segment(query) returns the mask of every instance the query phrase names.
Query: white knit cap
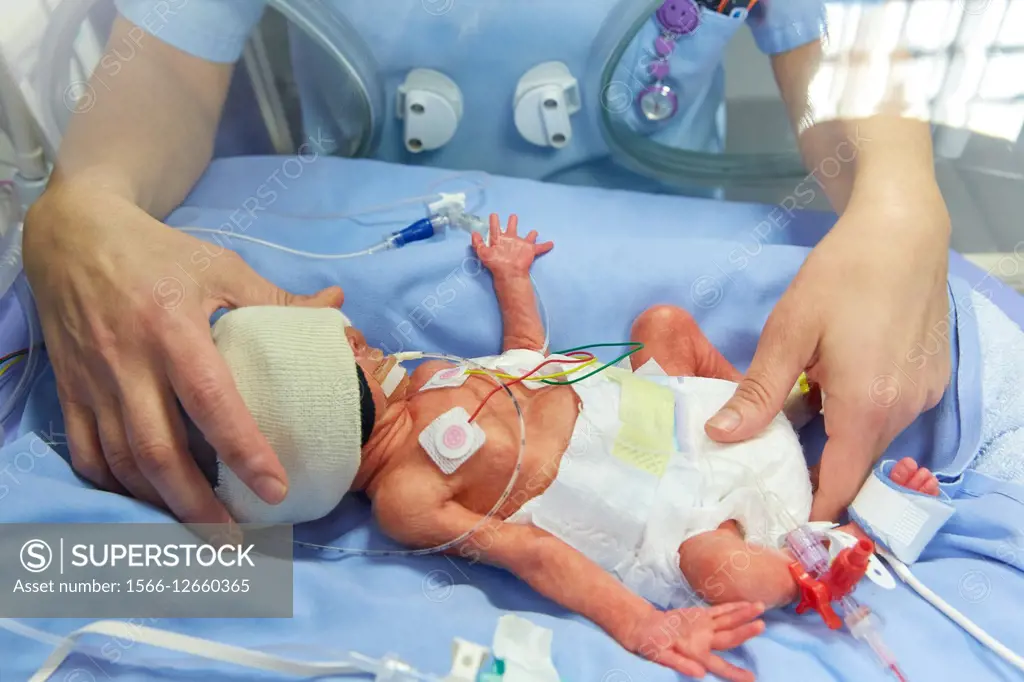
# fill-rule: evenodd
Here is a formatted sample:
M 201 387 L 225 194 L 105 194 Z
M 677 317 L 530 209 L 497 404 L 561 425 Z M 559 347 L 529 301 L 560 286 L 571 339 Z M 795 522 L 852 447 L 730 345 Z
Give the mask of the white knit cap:
M 289 488 L 286 498 L 276 506 L 263 501 L 219 460 L 217 493 L 237 522 L 260 524 L 295 524 L 318 519 L 332 511 L 351 487 L 361 461 L 361 401 L 354 354 L 343 330 L 349 321 L 337 309 L 257 306 L 236 309 L 223 315 L 212 328 L 213 339 L 230 370 L 242 398 L 287 473 Z

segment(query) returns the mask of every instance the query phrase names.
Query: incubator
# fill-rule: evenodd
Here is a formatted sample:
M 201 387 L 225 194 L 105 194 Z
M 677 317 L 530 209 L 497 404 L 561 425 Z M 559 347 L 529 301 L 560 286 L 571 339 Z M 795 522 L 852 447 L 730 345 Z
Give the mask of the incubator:
M 471 169 L 566 183 L 688 189 L 805 176 L 798 154 L 722 154 L 725 144 L 723 60 L 726 46 L 739 31 L 750 28 L 766 56 L 793 49 L 823 34 L 825 18 L 823 0 L 800 0 L 786 8 L 776 2 L 704 0 L 610 0 L 543 3 L 528 13 L 502 2 L 463 3 L 446 0 L 397 0 L 384 15 L 369 5 L 295 0 L 237 3 L 222 17 L 223 35 L 195 29 L 207 19 L 201 7 L 178 1 L 117 0 L 117 9 L 135 23 L 173 45 L 217 62 L 240 58 L 249 75 L 258 110 L 278 153 L 293 153 L 299 121 L 306 134 L 321 132 L 332 141 L 324 153 L 462 170 Z M 88 110 L 102 88 L 147 41 L 141 33 L 98 60 L 94 83 L 76 82 L 67 65 L 75 61 L 74 38 L 83 22 L 96 15 L 109 22 L 108 9 L 94 0 L 57 3 L 43 37 L 43 52 L 30 83 L 40 100 L 41 121 L 52 146 L 59 138 L 73 112 Z M 287 22 L 286 54 L 280 54 L 280 36 L 257 33 L 249 43 L 244 39 L 259 23 L 264 6 Z M 270 63 L 271 50 L 293 66 L 294 75 Z M 518 45 L 495 56 L 495 35 Z M 282 80 L 290 85 L 283 93 L 275 87 Z M 572 26 L 571 37 L 559 27 Z
M 677 187 L 683 182 L 749 182 L 778 177 L 804 177 L 806 172 L 795 154 L 716 156 L 724 143 L 721 107 L 722 73 L 713 56 L 754 9 L 755 2 L 722 13 L 702 5 L 696 20 L 688 3 L 677 8 L 661 0 L 601 0 L 598 10 L 583 17 L 570 2 L 551 7 L 550 23 L 593 35 L 588 45 L 558 59 L 539 61 L 528 46 L 498 74 L 484 70 L 455 78 L 423 66 L 443 60 L 435 54 L 444 40 L 434 41 L 402 61 L 393 56 L 393 24 L 423 11 L 430 3 L 404 3 L 384 25 L 372 4 L 334 13 L 327 4 L 273 0 L 268 4 L 290 20 L 301 86 L 324 92 L 323 109 L 303 112 L 306 128 L 326 127 L 337 142 L 331 152 L 347 156 L 374 156 L 385 160 L 479 169 L 481 157 L 505 174 L 564 181 L 610 182 L 596 159 L 609 156 L 647 178 Z M 353 652 L 342 662 L 308 663 L 151 629 L 131 634 L 136 640 L 185 653 L 288 674 L 369 674 L 380 680 L 442 680 L 446 682 L 482 682 L 501 679 L 505 666 L 523 658 L 509 653 L 511 632 L 527 633 L 531 642 L 546 640 L 543 632 L 503 620 L 492 650 L 457 638 L 453 645 L 453 669 L 446 678 L 418 672 L 394 656 L 376 660 Z M 840 548 L 840 537 L 819 528 L 796 525 L 790 518 L 787 545 L 800 562 L 807 606 L 815 607 L 830 624 L 841 623 L 866 644 L 884 668 L 904 679 L 868 610 L 850 595 L 851 578 L 866 574 L 880 584 L 892 581 L 863 544 Z M 7 223 L 0 222 L 0 296 L 13 287 L 28 317 L 29 344 L 13 399 L 0 407 L 0 423 L 6 418 L 33 376 L 41 336 L 27 284 L 20 274 L 20 213 L 46 182 L 41 145 L 19 146 L 18 190 Z M 350 259 L 441 237 L 448 231 L 487 234 L 485 223 L 468 204 L 470 194 L 434 192 L 402 203 L 426 206 L 426 215 L 364 250 L 342 254 L 322 254 L 290 249 L 246 235 L 204 228 L 182 228 L 191 233 L 225 235 L 313 259 Z M 508 21 L 470 3 L 438 3 L 446 9 L 427 20 L 463 54 L 480 55 L 487 46 L 477 23 Z M 920 583 L 903 562 L 884 547 L 873 548 L 904 581 L 980 641 L 1015 666 L 1024 669 L 1019 656 L 991 638 Z M 97 622 L 62 640 L 14 621 L 0 620 L 0 627 L 57 647 L 34 680 L 48 680 L 84 633 L 123 634 L 123 623 Z M 63 130 L 68 116 L 69 70 L 39 68 L 37 90 L 45 97 L 44 116 L 49 129 Z M 462 364 L 466 372 L 486 373 L 515 402 L 507 383 L 525 379 L 474 365 L 474 361 L 437 354 L 406 351 L 384 375 L 389 387 L 401 378 L 402 362 L 434 357 Z M 88 12 L 91 2 L 62 2 L 47 33 L 47 42 L 65 56 L 71 32 Z M 456 463 L 467 454 L 452 442 L 473 442 L 465 435 L 445 441 L 446 434 L 466 429 L 475 416 L 467 413 L 442 424 L 436 436 L 458 456 L 438 450 L 440 459 Z M 369 555 L 434 553 L 453 547 L 479 530 L 474 528 L 450 542 L 425 550 L 381 551 L 301 543 L 314 548 Z M 552 680 L 549 636 L 534 660 L 537 682 Z M 522 412 L 519 462 L 492 514 L 505 502 L 516 481 L 526 444 Z M 319 216 L 315 219 L 360 222 L 361 216 L 394 208 L 378 207 L 355 214 Z M 495 94 L 494 82 L 511 82 L 507 93 Z M 473 102 L 502 113 L 498 116 L 483 115 Z M 653 50 L 659 59 L 644 63 L 640 55 Z M 66 66 L 70 59 L 57 57 L 53 64 Z M 686 53 L 687 39 L 700 49 Z M 824 549 L 827 536 L 834 551 Z
M 789 530 L 786 541 L 806 577 L 794 568 L 794 577 L 802 584 L 804 608 L 815 608 L 830 625 L 845 625 L 853 637 L 861 641 L 881 665 L 899 679 L 902 673 L 882 641 L 877 621 L 849 592 L 862 574 L 888 590 L 896 585 L 874 557 L 865 562 L 868 548 L 847 543 L 829 527 L 801 526 L 786 516 L 783 505 L 765 490 L 765 502 L 780 510 L 780 521 Z M 366 674 L 376 675 L 378 680 L 443 680 L 447 682 L 481 682 L 501 679 L 501 665 L 495 664 L 474 676 L 441 678 L 415 671 L 397 658 L 372 659 L 353 652 L 344 662 L 309 663 L 150 629 L 141 638 L 154 645 L 197 656 L 278 672 Z M 509 387 L 512 383 L 531 380 L 558 383 L 581 379 L 627 358 L 636 348 L 599 367 L 594 356 L 578 348 L 561 351 L 579 361 L 566 378 L 564 372 L 552 376 L 536 374 L 542 368 L 518 375 L 482 366 L 474 360 L 409 350 L 397 354 L 388 375 L 403 363 L 431 357 L 446 360 L 461 368 L 460 377 L 471 374 L 488 375 L 495 383 L 494 395 L 503 391 L 516 405 L 521 428 L 519 460 L 506 488 L 493 509 L 478 526 L 440 546 L 419 550 L 383 550 L 329 546 L 300 540 L 297 544 L 320 550 L 377 557 L 391 555 L 423 555 L 443 551 L 465 541 L 493 516 L 508 498 L 516 481 L 526 445 L 523 416 Z M 468 209 L 473 191 L 450 194 L 434 193 L 402 202 L 398 206 L 421 204 L 427 215 L 403 229 L 387 234 L 377 249 L 398 248 L 415 241 L 433 238 L 448 229 L 481 233 L 483 221 Z M 878 546 L 874 550 L 890 564 L 898 576 L 985 645 L 1012 664 L 1024 670 L 1020 657 L 993 639 L 927 589 L 889 549 Z M 64 640 L 40 633 L 16 621 L 0 621 L 0 627 L 58 645 L 49 662 L 35 679 L 45 681 L 71 651 L 77 649 L 79 633 Z M 802 422 L 820 410 L 820 403 L 807 403 L 811 388 L 802 376 L 785 411 Z M 353 254 L 321 254 L 301 252 L 230 232 L 197 228 L 193 231 L 225 234 L 233 238 L 243 238 L 305 258 L 346 258 L 375 252 L 374 248 Z M 320 219 L 361 221 L 369 213 L 386 213 L 396 206 L 382 206 L 352 214 L 313 216 Z M 115 632 L 124 624 L 100 621 L 81 632 Z M 464 416 L 441 429 L 441 442 L 452 424 L 463 430 L 475 415 Z M 551 327 L 538 295 L 547 330 Z M 487 182 L 476 180 L 475 185 L 480 192 Z M 920 548 L 911 542 L 905 546 L 918 553 Z M 756 473 L 749 472 L 754 484 L 759 486 Z M 459 377 L 443 377 L 439 381 L 452 381 Z M 538 681 L 558 678 L 538 677 Z

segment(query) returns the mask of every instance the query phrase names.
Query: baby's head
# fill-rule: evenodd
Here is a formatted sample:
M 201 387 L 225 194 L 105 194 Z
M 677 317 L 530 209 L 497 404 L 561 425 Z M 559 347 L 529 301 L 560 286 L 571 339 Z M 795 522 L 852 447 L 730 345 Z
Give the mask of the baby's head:
M 331 512 L 362 475 L 363 451 L 372 438 L 385 432 L 396 411 L 388 409 L 403 401 L 409 381 L 392 357 L 368 345 L 364 337 L 337 308 L 265 307 L 246 307 L 226 313 L 213 327 L 213 339 L 232 374 L 235 384 L 260 430 L 278 456 L 288 476 L 289 493 L 279 505 L 269 505 L 256 496 L 228 467 L 219 462 L 216 492 L 237 521 L 244 523 L 300 523 L 317 519 Z
M 388 406 L 404 399 L 408 389 L 409 379 L 405 371 L 393 355 L 387 355 L 383 350 L 368 345 L 364 336 L 359 330 L 349 324 L 345 317 L 347 326 L 344 331 L 357 365 L 361 391 L 367 391 L 372 398 L 371 408 L 380 416 Z M 376 419 L 368 419 L 367 409 L 363 411 L 364 429 L 368 420 L 371 431 Z M 366 432 L 367 439 L 370 432 Z

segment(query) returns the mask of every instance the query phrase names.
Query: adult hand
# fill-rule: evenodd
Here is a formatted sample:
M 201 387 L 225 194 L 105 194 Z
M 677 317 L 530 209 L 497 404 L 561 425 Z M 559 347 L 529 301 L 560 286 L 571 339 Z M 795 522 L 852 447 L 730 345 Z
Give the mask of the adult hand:
M 216 309 L 253 305 L 341 306 L 343 295 L 339 288 L 327 289 L 311 297 L 293 296 L 261 278 L 232 252 L 168 228 L 121 196 L 64 187 L 49 190 L 32 208 L 25 224 L 24 265 L 36 298 L 48 352 L 55 373 L 74 469 L 101 489 L 123 492 L 168 509 L 184 523 L 230 523 L 230 514 L 218 500 L 188 450 L 177 399 L 226 464 L 267 503 L 279 503 L 286 494 L 287 475 L 247 409 L 210 337 L 209 318 Z
M 871 468 L 895 437 L 925 410 L 937 406 L 948 383 L 951 370 L 947 290 L 949 219 L 937 188 L 932 195 L 901 201 L 851 203 L 835 227 L 814 249 L 768 319 L 750 367 L 732 399 L 706 424 L 707 435 L 721 442 L 741 441 L 758 433 L 778 414 L 802 370 L 822 388 L 827 439 L 820 466 L 819 480 L 811 515 L 813 520 L 835 520 L 856 496 Z

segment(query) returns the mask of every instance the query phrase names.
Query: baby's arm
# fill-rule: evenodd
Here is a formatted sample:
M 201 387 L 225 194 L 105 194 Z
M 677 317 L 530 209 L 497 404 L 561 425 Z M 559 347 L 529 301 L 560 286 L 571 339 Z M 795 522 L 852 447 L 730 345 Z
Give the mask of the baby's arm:
M 512 572 L 538 592 L 566 608 L 587 618 L 602 628 L 627 650 L 670 667 L 686 675 L 700 677 L 709 671 L 727 679 L 742 682 L 753 678 L 748 672 L 730 665 L 711 651 L 736 647 L 762 631 L 763 625 L 757 618 L 764 608 L 758 604 L 731 604 L 707 609 L 699 608 L 662 612 L 629 590 L 612 576 L 573 548 L 546 532 L 536 528 L 490 519 L 468 539 L 451 552 L 473 561 L 480 560 Z M 437 546 L 460 536 L 481 522 L 483 517 L 453 502 L 447 502 L 433 513 L 417 514 L 415 523 L 409 524 L 408 508 L 402 509 L 396 497 L 391 504 L 378 506 L 378 519 L 384 529 L 398 541 L 418 547 Z
M 554 246 L 551 242 L 536 244 L 537 233 L 533 230 L 525 239 L 516 236 L 517 216 L 510 216 L 507 231 L 501 232 L 498 216 L 493 213 L 490 217 L 490 245 L 485 245 L 479 235 L 473 234 L 473 244 L 479 258 L 492 274 L 496 297 L 502 317 L 503 331 L 503 351 L 514 349 L 544 350 L 545 329 L 539 314 L 529 271 L 535 257 L 551 250 Z

